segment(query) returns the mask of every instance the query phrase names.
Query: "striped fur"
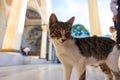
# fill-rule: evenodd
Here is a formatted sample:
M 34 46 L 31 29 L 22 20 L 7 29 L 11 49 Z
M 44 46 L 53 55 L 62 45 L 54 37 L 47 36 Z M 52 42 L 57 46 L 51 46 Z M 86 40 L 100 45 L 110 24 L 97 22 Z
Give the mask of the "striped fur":
M 78 80 L 85 80 L 86 66 L 88 65 L 92 65 L 97 64 L 99 66 L 106 76 L 106 79 L 109 80 L 113 80 L 113 75 L 115 78 L 115 80 L 120 80 L 119 70 L 118 65 L 118 60 L 120 52 L 120 48 L 114 41 L 109 38 L 93 36 L 94 37 L 80 38 L 75 38 L 71 36 L 71 31 L 72 25 L 74 21 L 74 17 L 70 18 L 67 22 L 62 22 L 58 21 L 56 16 L 55 14 L 51 14 L 49 21 L 50 28 L 49 26 L 50 37 L 52 41 L 55 48 L 56 54 L 56 55 L 63 65 L 64 67 L 64 80 L 70 80 L 70 76 L 72 71 L 72 68 L 75 67 L 77 72 L 78 78 Z

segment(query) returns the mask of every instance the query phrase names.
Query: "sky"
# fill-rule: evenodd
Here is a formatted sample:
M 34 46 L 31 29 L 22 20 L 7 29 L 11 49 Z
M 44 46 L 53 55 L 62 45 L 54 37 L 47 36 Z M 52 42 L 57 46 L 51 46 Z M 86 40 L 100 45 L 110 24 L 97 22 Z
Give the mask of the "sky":
M 89 0 L 51 0 L 52 8 L 52 12 L 55 13 L 59 21 L 63 21 L 64 22 L 68 20 L 73 16 L 75 16 L 75 19 L 74 24 L 81 24 L 85 26 L 88 30 L 90 33 L 90 27 L 89 18 L 88 3 L 87 1 Z M 101 31 L 102 36 L 109 34 L 110 34 L 109 29 L 110 26 L 113 26 L 112 17 L 112 13 L 110 9 L 110 0 L 97 0 L 98 10 L 99 15 L 99 19 L 100 23 Z

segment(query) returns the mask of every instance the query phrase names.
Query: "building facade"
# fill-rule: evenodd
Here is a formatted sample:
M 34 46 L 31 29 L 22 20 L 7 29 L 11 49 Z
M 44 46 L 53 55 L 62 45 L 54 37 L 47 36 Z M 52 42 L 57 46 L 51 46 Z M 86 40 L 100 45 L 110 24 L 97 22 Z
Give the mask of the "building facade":
M 38 56 L 40 58 L 46 58 L 46 54 L 48 53 L 48 37 L 47 33 L 48 21 L 49 16 L 51 13 L 52 12 L 50 0 L 1 0 L 0 3 L 0 26 L 1 24 L 0 33 L 0 48 L 1 52 L 9 52 L 13 54 L 20 51 L 21 49 L 27 47 L 31 49 L 31 53 L 28 55 L 34 56 Z

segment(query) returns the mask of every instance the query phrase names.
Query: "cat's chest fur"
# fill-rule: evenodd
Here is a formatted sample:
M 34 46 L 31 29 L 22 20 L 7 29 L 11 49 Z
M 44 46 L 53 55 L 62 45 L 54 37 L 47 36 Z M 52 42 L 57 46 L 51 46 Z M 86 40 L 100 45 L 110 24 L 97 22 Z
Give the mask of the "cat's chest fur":
M 70 40 L 64 43 L 63 44 L 58 42 L 54 40 L 53 39 L 53 43 L 56 51 L 56 56 L 61 59 L 61 58 L 64 59 L 65 59 L 65 61 L 69 60 L 67 61 L 75 63 L 79 61 L 79 59 L 83 59 L 84 58 L 80 53 L 80 51 L 75 43 L 75 41 L 74 40 Z

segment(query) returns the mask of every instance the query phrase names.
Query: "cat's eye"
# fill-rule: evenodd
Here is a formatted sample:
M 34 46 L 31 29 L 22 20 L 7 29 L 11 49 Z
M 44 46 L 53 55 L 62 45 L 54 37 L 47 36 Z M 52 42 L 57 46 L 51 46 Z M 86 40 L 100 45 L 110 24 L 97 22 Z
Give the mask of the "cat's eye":
M 55 34 L 51 33 L 50 35 L 52 38 L 56 37 Z
M 52 38 L 60 38 L 61 36 L 61 32 L 57 30 L 55 30 L 51 32 L 50 35 Z
M 70 34 L 72 33 L 68 32 L 64 35 L 68 38 L 72 35 Z
M 61 37 L 61 32 L 60 31 L 56 31 L 58 37 Z

